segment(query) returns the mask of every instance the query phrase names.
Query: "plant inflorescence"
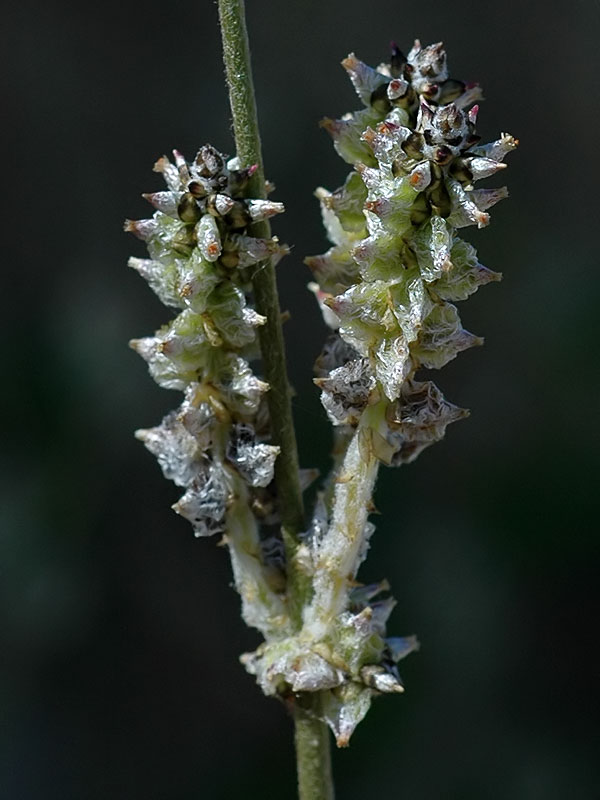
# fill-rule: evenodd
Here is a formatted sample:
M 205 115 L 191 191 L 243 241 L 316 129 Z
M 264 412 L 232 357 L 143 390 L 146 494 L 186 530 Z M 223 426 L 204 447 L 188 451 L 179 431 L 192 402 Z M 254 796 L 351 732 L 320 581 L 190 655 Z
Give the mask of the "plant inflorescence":
M 280 447 L 274 444 L 267 399 L 270 384 L 255 375 L 249 363 L 261 356 L 256 333 L 266 318 L 253 309 L 253 281 L 265 262 L 276 263 L 288 250 L 274 237 L 255 237 L 252 226 L 284 210 L 281 203 L 247 197 L 256 165 L 228 158 L 206 144 L 190 163 L 174 150 L 174 163 L 164 156 L 155 164 L 168 188 L 145 196 L 156 209 L 151 219 L 126 223 L 126 229 L 145 241 L 151 258 L 129 260 L 165 304 L 178 310 L 177 316 L 150 337 L 131 342 L 160 386 L 184 392 L 183 403 L 156 427 L 136 434 L 157 457 L 164 474 L 184 490 L 174 509 L 191 522 L 197 536 L 219 534 L 228 545 L 245 621 L 262 632 L 265 642 L 241 659 L 264 691 L 302 709 L 314 721 L 328 724 L 343 747 L 376 695 L 404 691 L 396 663 L 419 646 L 415 636 L 389 637 L 386 623 L 395 604 L 386 581 L 364 586 L 356 577 L 375 527 L 369 519 L 379 465 L 400 466 L 411 462 L 427 447 L 442 438 L 448 425 L 469 413 L 448 401 L 422 370 L 439 369 L 461 352 L 483 341 L 463 328 L 455 303 L 466 299 L 481 286 L 502 277 L 479 263 L 474 247 L 459 237 L 461 227 L 488 225 L 488 208 L 507 195 L 505 188 L 479 189 L 475 184 L 505 168 L 503 159 L 518 143 L 507 133 L 491 144 L 481 144 L 476 128 L 480 88 L 449 77 L 443 45 L 422 46 L 417 41 L 406 57 L 394 44 L 389 61 L 372 69 L 351 54 L 342 62 L 364 107 L 337 120 L 323 120 L 339 155 L 353 167 L 343 186 L 335 191 L 316 190 L 331 247 L 325 254 L 305 259 L 315 278 L 311 285 L 331 330 L 315 368 L 325 410 L 334 427 L 335 445 L 332 472 L 322 485 L 306 530 L 291 540 L 280 524 L 287 499 L 273 478 Z

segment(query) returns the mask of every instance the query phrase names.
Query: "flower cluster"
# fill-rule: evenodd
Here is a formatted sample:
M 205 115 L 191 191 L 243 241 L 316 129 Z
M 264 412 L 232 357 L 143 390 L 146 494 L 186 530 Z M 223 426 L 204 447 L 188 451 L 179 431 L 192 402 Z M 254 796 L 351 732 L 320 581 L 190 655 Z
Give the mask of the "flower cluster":
M 397 459 L 405 438 L 414 439 L 420 426 L 427 442 L 431 442 L 430 429 L 437 426 L 441 436 L 446 423 L 461 416 L 441 396 L 436 388 L 413 381 L 418 367 L 439 368 L 467 348 L 483 342 L 463 329 L 453 301 L 464 300 L 481 285 L 502 277 L 479 264 L 474 248 L 457 237 L 456 229 L 473 224 L 483 228 L 489 221 L 488 208 L 507 195 L 506 188 L 474 190 L 473 183 L 504 168 L 503 158 L 518 142 L 505 133 L 498 141 L 481 147 L 475 128 L 479 87 L 448 78 L 446 55 L 441 43 L 422 48 L 418 41 L 405 59 L 394 46 L 390 63 L 373 70 L 351 55 L 342 62 L 367 109 L 325 124 L 339 153 L 355 167 L 343 187 L 332 193 L 318 189 L 325 226 L 333 246 L 326 254 L 306 259 L 315 276 L 319 300 L 326 309 L 326 319 L 349 348 L 327 347 L 328 377 L 318 379 L 329 416 L 335 425 L 357 424 L 361 411 L 380 398 L 394 405 L 386 411 L 387 438 L 396 452 L 383 460 Z M 399 431 L 403 420 L 407 420 L 406 438 Z M 417 398 L 423 399 L 415 417 Z
M 488 208 L 507 195 L 505 189 L 474 189 L 475 183 L 505 168 L 503 159 L 518 143 L 507 134 L 483 146 L 475 130 L 480 89 L 449 77 L 442 44 L 422 48 L 417 41 L 406 57 L 394 46 L 389 63 L 371 69 L 351 54 L 343 63 L 365 108 L 324 124 L 339 154 L 354 167 L 341 189 L 316 191 L 332 248 L 306 260 L 314 275 L 313 288 L 332 332 L 315 366 L 323 404 L 336 432 L 335 468 L 317 500 L 309 529 L 282 554 L 285 532 L 267 539 L 258 528 L 278 521 L 272 481 L 279 448 L 266 443 L 271 428 L 264 395 L 270 387 L 253 374 L 249 362 L 258 355 L 256 328 L 266 322 L 250 305 L 252 271 L 265 259 L 276 261 L 288 251 L 276 240 L 251 237 L 249 225 L 283 211 L 281 203 L 246 198 L 246 187 L 254 168 L 243 169 L 206 144 L 190 164 L 175 150 L 175 164 L 163 156 L 155 166 L 169 189 L 145 196 L 156 209 L 152 219 L 125 223 L 127 229 L 146 242 L 150 258 L 129 260 L 165 304 L 179 309 L 178 315 L 153 336 L 131 342 L 161 386 L 184 392 L 183 403 L 156 427 L 136 434 L 157 457 L 164 474 L 185 491 L 173 508 L 191 522 L 197 536 L 221 533 L 229 548 L 245 621 L 262 632 L 266 641 L 242 660 L 266 694 L 294 701 L 305 692 L 319 695 L 311 711 L 332 728 L 339 746 L 345 745 L 377 694 L 404 691 L 396 663 L 419 646 L 415 636 L 388 637 L 386 623 L 395 604 L 386 581 L 366 586 L 355 580 L 375 526 L 369 521 L 379 464 L 400 465 L 413 461 L 423 449 L 442 438 L 448 425 L 468 414 L 445 399 L 434 383 L 418 375 L 419 369 L 439 369 L 464 350 L 483 341 L 463 328 L 455 304 L 501 276 L 480 264 L 474 248 L 456 235 L 460 227 L 489 224 Z
M 419 368 L 439 369 L 462 351 L 483 341 L 463 328 L 454 302 L 464 300 L 482 285 L 502 277 L 479 263 L 474 247 L 458 238 L 457 230 L 467 225 L 486 226 L 489 220 L 488 208 L 508 194 L 505 189 L 474 189 L 475 182 L 504 168 L 503 157 L 517 146 L 517 141 L 505 133 L 494 143 L 482 146 L 475 129 L 480 87 L 449 78 L 442 44 L 422 48 L 418 40 L 406 57 L 393 45 L 390 62 L 372 69 L 351 55 L 342 62 L 366 108 L 322 124 L 333 138 L 336 151 L 354 167 L 343 186 L 334 192 L 318 189 L 324 224 L 333 246 L 324 254 L 306 259 L 317 281 L 312 286 L 332 332 L 318 361 L 316 382 L 321 389 L 323 404 L 344 445 L 335 467 L 331 489 L 325 496 L 312 527 L 318 530 L 307 543 L 315 593 L 303 619 L 307 650 L 321 654 L 331 669 L 327 676 L 313 681 L 313 689 L 323 690 L 323 718 L 343 745 L 367 710 L 374 693 L 402 690 L 394 662 L 417 647 L 414 638 L 388 639 L 385 623 L 395 601 L 356 583 L 355 577 L 374 527 L 368 520 L 379 462 L 395 466 L 413 461 L 423 449 L 442 438 L 448 425 L 469 413 L 447 401 L 432 381 L 417 379 Z M 362 599 L 359 608 L 354 601 L 358 591 Z
M 229 161 L 211 145 L 204 145 L 190 164 L 175 150 L 175 163 L 162 156 L 153 168 L 164 176 L 168 190 L 143 196 L 157 209 L 151 219 L 126 222 L 125 229 L 145 241 L 150 259 L 131 258 L 129 264 L 143 276 L 164 304 L 179 309 L 179 314 L 153 336 L 131 341 L 131 345 L 147 362 L 151 374 L 161 387 L 183 391 L 185 397 L 180 407 L 166 416 L 159 426 L 136 434 L 157 458 L 165 476 L 185 490 L 174 509 L 192 523 L 196 536 L 223 533 L 231 549 L 236 582 L 242 596 L 245 620 L 265 632 L 277 631 L 283 623 L 283 598 L 269 588 L 268 569 L 255 518 L 270 507 L 264 496 L 273 478 L 274 463 L 280 448 L 264 443 L 269 434 L 269 421 L 264 396 L 270 386 L 254 375 L 248 361 L 258 355 L 255 329 L 266 321 L 248 305 L 252 268 L 268 257 L 278 259 L 288 251 L 274 238 L 260 240 L 249 235 L 248 225 L 284 211 L 282 203 L 244 198 L 244 190 L 255 168 L 240 169 L 235 158 Z

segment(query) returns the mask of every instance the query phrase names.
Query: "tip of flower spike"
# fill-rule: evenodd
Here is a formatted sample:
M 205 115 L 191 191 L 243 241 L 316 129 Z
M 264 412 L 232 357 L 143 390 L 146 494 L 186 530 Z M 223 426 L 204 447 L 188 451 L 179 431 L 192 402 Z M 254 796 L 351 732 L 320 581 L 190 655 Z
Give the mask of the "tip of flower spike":
M 481 86 L 477 83 L 466 83 L 464 92 L 455 99 L 454 103 L 457 107 L 462 109 L 467 107 L 477 101 L 485 100 Z
M 469 110 L 467 115 L 469 120 L 472 124 L 476 124 L 477 117 L 479 110 L 479 106 L 480 105 L 476 104 Z
M 307 287 L 315 296 L 325 322 L 327 326 L 335 330 L 339 328 L 340 322 L 339 318 L 332 308 L 332 304 L 336 302 L 334 296 L 321 290 L 319 284 L 315 282 L 310 282 Z M 313 268 L 311 263 L 307 262 L 309 267 Z
M 391 637 L 385 640 L 390 652 L 391 657 L 394 662 L 397 662 L 413 652 L 416 652 L 420 650 L 420 643 L 415 635 L 409 635 L 411 636 L 399 637 Z
M 172 164 L 166 155 L 163 155 L 157 160 L 153 166 L 153 172 L 161 173 L 168 187 L 172 191 L 178 191 L 182 188 L 179 170 L 176 166 Z
M 414 40 L 413 46 L 409 54 L 409 57 L 414 57 L 422 48 L 421 42 L 420 39 L 416 38 Z
M 520 143 L 518 138 L 513 137 L 512 135 L 505 132 L 501 132 L 501 138 L 502 142 L 507 148 L 514 149 L 519 146 Z
M 324 260 L 322 256 L 306 256 L 303 263 L 307 266 L 314 272 L 322 267 L 324 263 Z M 313 291 L 310 287 L 313 284 L 309 284 L 309 289 L 309 290 Z M 318 286 L 318 283 L 313 285 Z
M 145 259 L 132 256 L 128 260 L 127 265 L 143 277 L 147 279 L 151 277 L 154 268 L 158 265 L 159 269 L 162 268 L 160 264 L 150 259 Z
M 390 67 L 392 76 L 399 74 L 406 62 L 406 57 L 395 41 L 390 41 Z
M 178 205 L 182 196 L 182 192 L 164 191 L 152 193 L 142 193 L 142 197 L 151 204 L 154 208 L 163 213 L 178 219 Z
M 404 687 L 397 676 L 385 670 L 385 668 L 379 665 L 367 665 L 361 668 L 360 674 L 361 678 L 366 685 L 379 692 L 386 693 L 404 693 Z
M 261 221 L 269 218 L 277 214 L 283 213 L 285 210 L 283 203 L 264 200 L 247 200 L 246 203 L 251 217 L 253 221 Z
M 504 186 L 493 189 L 487 189 L 473 190 L 472 194 L 475 201 L 482 210 L 486 210 L 504 199 L 509 198 L 509 189 L 505 186 Z
M 180 180 L 185 184 L 189 183 L 191 179 L 187 163 L 184 157 L 178 150 L 174 149 L 172 152 L 175 160 L 175 164 L 179 174 Z
M 176 166 L 179 167 L 186 166 L 185 158 L 184 157 L 181 152 L 176 149 L 175 148 L 172 152 L 175 160 Z
M 359 63 L 360 63 L 355 54 L 352 52 L 345 58 L 340 62 L 344 69 L 349 72 L 355 70 Z
M 146 341 L 143 339 L 132 339 L 128 342 L 128 346 L 133 350 L 141 355 L 145 353 L 147 349 Z
M 144 442 L 148 439 L 150 432 L 150 430 L 146 429 L 139 429 L 134 432 L 134 437 L 138 440 Z
M 340 121 L 326 117 L 319 121 L 319 126 L 327 131 L 331 136 L 335 136 L 339 131 L 341 127 Z
M 124 223 L 123 230 L 126 232 L 132 233 L 138 238 L 145 241 L 150 237 L 157 227 L 156 221 L 152 219 L 144 220 L 132 220 L 126 219 Z
M 163 155 L 155 162 L 152 168 L 154 172 L 161 173 L 166 176 L 173 173 L 176 169 L 167 156 Z

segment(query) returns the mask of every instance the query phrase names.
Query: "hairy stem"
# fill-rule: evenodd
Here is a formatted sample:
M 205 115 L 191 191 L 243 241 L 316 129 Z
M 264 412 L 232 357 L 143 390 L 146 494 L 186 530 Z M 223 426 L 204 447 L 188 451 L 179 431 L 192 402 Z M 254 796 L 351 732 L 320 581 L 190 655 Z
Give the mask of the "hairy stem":
M 236 498 L 229 509 L 227 517 L 227 533 L 225 540 L 229 548 L 236 587 L 242 601 L 242 616 L 247 625 L 257 628 L 267 638 L 274 640 L 280 639 L 291 633 L 282 596 L 270 586 L 267 572 L 261 560 L 261 550 L 258 526 L 249 504 L 247 487 L 238 479 L 236 489 Z
M 272 262 L 265 262 L 255 273 L 253 280 L 256 310 L 267 318 L 267 323 L 259 328 L 259 338 L 266 379 L 271 387 L 267 397 L 271 417 L 273 440 L 282 449 L 275 466 L 275 476 L 283 525 L 292 540 L 304 529 L 304 512 L 299 477 L 297 447 L 291 407 L 290 390 L 286 370 L 285 351 L 275 273 Z M 260 137 L 252 76 L 243 0 L 218 0 L 224 56 L 237 153 L 242 166 L 258 165 L 249 182 L 247 192 L 250 197 L 265 198 L 266 194 Z M 252 236 L 267 238 L 271 235 L 269 221 L 254 223 L 250 230 Z
M 330 757 L 330 735 L 326 726 L 312 715 L 319 712 L 320 694 L 303 695 L 304 706 L 299 701 L 294 712 L 296 753 L 297 752 L 299 800 L 334 800 L 334 793 L 332 779 Z
M 336 479 L 333 502 L 333 513 L 329 528 L 320 546 L 316 557 L 314 581 L 314 596 L 305 616 L 305 625 L 315 639 L 325 636 L 331 624 L 344 609 L 348 594 L 348 584 L 355 576 L 363 556 L 365 546 L 366 526 L 370 509 L 372 494 L 377 476 L 379 463 L 371 446 L 371 422 L 380 409 L 376 406 L 368 409 L 363 413 L 358 427 L 349 443 Z
M 310 582 L 295 567 L 294 555 L 298 541 L 297 536 L 304 528 L 304 511 L 300 485 L 296 438 L 292 415 L 290 389 L 287 376 L 284 344 L 274 265 L 269 260 L 257 269 L 253 279 L 256 310 L 267 318 L 267 323 L 259 329 L 259 340 L 266 378 L 271 386 L 268 397 L 273 442 L 282 448 L 274 469 L 287 558 L 289 613 L 297 628 L 301 626 L 303 605 L 310 599 Z M 237 154 L 243 167 L 256 164 L 257 168 L 248 185 L 248 196 L 266 198 L 264 173 L 243 0 L 218 0 L 222 40 Z M 299 708 L 295 713 L 297 766 L 300 800 L 333 800 L 329 746 L 329 733 L 325 725 Z M 256 237 L 267 238 L 271 235 L 269 222 L 263 221 L 253 225 L 249 232 Z M 311 703 L 320 703 L 319 695 L 305 699 Z

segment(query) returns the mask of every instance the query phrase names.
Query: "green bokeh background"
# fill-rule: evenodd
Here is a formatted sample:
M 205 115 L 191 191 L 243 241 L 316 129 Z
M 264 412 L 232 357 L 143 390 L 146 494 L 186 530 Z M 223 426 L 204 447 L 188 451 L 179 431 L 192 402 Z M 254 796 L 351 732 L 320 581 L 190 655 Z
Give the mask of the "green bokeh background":
M 460 307 L 467 328 L 486 337 L 486 347 L 462 354 L 437 377 L 447 397 L 473 413 L 411 466 L 381 474 L 375 501 L 382 512 L 362 578 L 389 578 L 398 602 L 390 627 L 396 634 L 418 633 L 423 649 L 402 664 L 406 695 L 377 701 L 347 750 L 334 753 L 339 799 L 374 797 L 429 800 L 598 800 L 600 775 L 595 759 L 598 719 L 597 599 L 598 289 L 598 93 L 600 4 L 594 0 L 554 3 L 394 2 L 247 0 L 266 167 L 288 212 L 275 223 L 278 236 L 295 247 L 278 268 L 283 306 L 293 312 L 286 329 L 302 464 L 327 469 L 330 431 L 310 377 L 324 332 L 301 259 L 326 248 L 313 189 L 321 184 L 334 189 L 348 172 L 317 120 L 359 107 L 339 62 L 351 49 L 372 65 L 386 58 L 390 38 L 408 50 L 414 37 L 447 43 L 452 75 L 482 83 L 487 99 L 480 113 L 480 129 L 487 140 L 508 129 L 522 141 L 505 174 L 512 197 L 493 210 L 491 228 L 467 233 L 485 264 L 506 276 Z M 131 432 L 157 423 L 179 398 L 154 386 L 143 363 L 126 345 L 128 339 L 153 332 L 169 315 L 126 262 L 129 254 L 143 255 L 143 245 L 121 233 L 122 219 L 149 213 L 140 193 L 161 187 L 151 164 L 174 146 L 191 155 L 206 141 L 233 152 L 215 4 L 126 0 L 91 5 L 23 0 L 4 11 L 4 248 L 3 421 L 0 621 L 2 625 L 0 797 L 12 800 L 163 800 L 293 799 L 295 782 L 290 723 L 281 705 L 264 699 L 236 659 L 259 641 L 241 622 L 226 553 L 211 540 L 194 540 L 189 525 L 169 510 L 178 495 Z

